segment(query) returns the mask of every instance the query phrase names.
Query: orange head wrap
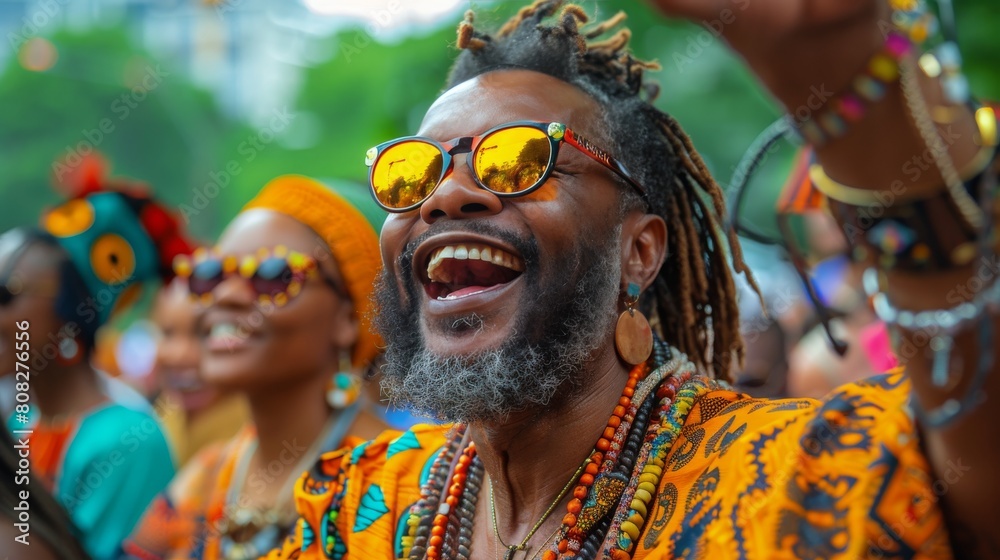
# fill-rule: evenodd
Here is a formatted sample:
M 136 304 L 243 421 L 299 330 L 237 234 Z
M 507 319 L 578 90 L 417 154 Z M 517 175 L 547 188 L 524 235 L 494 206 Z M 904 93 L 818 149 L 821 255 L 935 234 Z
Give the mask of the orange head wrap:
M 359 325 L 359 337 L 352 354 L 352 363 L 357 367 L 366 366 L 378 354 L 382 341 L 371 329 L 370 316 L 372 306 L 370 296 L 381 263 L 378 237 L 371 224 L 361 212 L 344 198 L 317 181 L 300 175 L 285 175 L 271 180 L 242 210 L 267 209 L 287 215 L 311 228 L 326 244 L 331 252 L 353 302 Z

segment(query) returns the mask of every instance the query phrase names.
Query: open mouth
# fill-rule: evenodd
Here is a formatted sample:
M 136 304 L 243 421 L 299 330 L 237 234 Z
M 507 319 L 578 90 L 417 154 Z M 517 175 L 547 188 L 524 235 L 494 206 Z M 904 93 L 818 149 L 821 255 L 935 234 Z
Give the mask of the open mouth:
M 256 332 L 245 328 L 232 321 L 222 321 L 210 325 L 204 332 L 204 339 L 206 347 L 212 351 L 224 350 L 229 351 L 238 349 L 246 345 L 250 339 L 255 337 Z
M 466 243 L 439 247 L 432 252 L 428 261 L 426 271 L 427 283 L 425 287 L 426 292 L 432 299 L 447 300 L 471 296 L 491 289 L 495 289 L 512 281 L 521 275 L 525 269 L 523 259 L 507 251 L 484 244 L 476 243 Z

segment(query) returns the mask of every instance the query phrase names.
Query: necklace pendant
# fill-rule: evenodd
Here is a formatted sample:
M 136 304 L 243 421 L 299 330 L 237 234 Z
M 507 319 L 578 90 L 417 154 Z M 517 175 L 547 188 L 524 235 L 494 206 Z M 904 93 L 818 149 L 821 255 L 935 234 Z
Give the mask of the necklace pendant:
M 514 560 L 514 556 L 517 552 L 525 549 L 524 545 L 510 545 L 512 546 L 507 546 L 507 550 L 504 556 L 504 560 Z

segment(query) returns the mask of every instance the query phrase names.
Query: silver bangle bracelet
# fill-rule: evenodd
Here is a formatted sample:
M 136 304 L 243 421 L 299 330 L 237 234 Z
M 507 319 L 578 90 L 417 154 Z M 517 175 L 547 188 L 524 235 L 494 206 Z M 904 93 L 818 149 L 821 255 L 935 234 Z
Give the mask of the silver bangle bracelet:
M 908 329 L 920 329 L 935 326 L 950 331 L 965 322 L 970 321 L 980 316 L 988 306 L 1000 303 L 1000 282 L 995 281 L 987 288 L 977 293 L 973 300 L 961 303 L 951 308 L 919 311 L 899 310 L 889 302 L 888 296 L 881 290 L 877 269 L 868 267 L 863 274 L 863 284 L 866 293 L 872 300 L 875 313 L 879 319 L 888 324 L 896 325 Z
M 946 309 L 915 311 L 897 309 L 891 304 L 880 283 L 878 270 L 869 267 L 863 274 L 863 283 L 866 294 L 871 298 L 876 316 L 888 325 L 913 330 L 935 328 L 938 332 L 931 337 L 929 342 L 933 355 L 931 379 L 934 386 L 943 387 L 948 384 L 950 359 L 955 335 L 966 326 L 979 320 L 979 342 L 981 354 L 973 381 L 961 399 L 950 398 L 935 409 L 927 411 L 914 398 L 911 403 L 918 417 L 930 428 L 942 428 L 974 408 L 985 400 L 982 387 L 992 368 L 992 354 L 990 346 L 992 337 L 991 323 L 985 314 L 1000 303 L 1000 281 L 995 281 L 971 300 Z

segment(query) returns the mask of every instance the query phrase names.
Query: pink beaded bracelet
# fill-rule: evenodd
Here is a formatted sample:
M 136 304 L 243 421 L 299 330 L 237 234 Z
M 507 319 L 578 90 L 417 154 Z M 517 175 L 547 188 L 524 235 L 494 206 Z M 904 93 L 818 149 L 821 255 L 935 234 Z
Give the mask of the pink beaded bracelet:
M 863 72 L 856 77 L 848 90 L 836 96 L 826 105 L 815 113 L 811 113 L 803 118 L 791 117 L 793 126 L 806 142 L 814 146 L 821 146 L 831 139 L 842 136 L 846 133 L 849 123 L 854 123 L 863 118 L 868 106 L 880 100 L 885 96 L 888 86 L 900 77 L 900 61 L 913 49 L 910 41 L 903 35 L 895 31 L 890 31 L 882 48 L 868 61 Z

